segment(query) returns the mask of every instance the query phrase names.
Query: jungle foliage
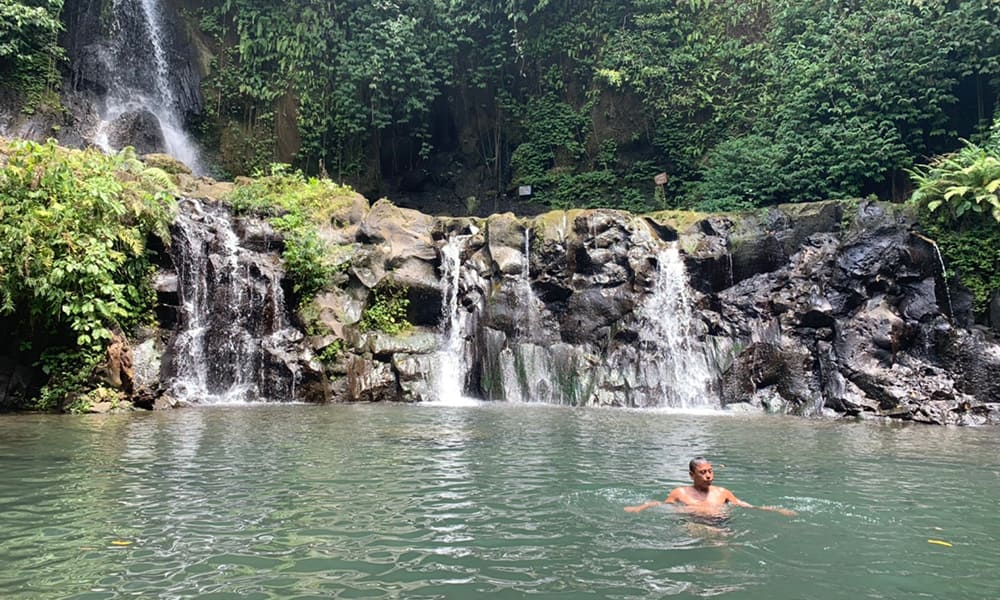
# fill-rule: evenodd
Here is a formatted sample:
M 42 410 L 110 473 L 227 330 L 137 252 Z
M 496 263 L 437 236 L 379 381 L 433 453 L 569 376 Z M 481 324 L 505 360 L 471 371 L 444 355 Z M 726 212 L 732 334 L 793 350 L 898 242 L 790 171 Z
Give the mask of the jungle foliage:
M 64 50 L 58 43 L 58 36 L 63 27 L 60 18 L 64 0 L 30 0 L 24 1 L 2 0 L 0 4 L 0 79 L 6 88 L 20 96 L 16 99 L 29 113 L 51 99 L 59 79 L 57 67 L 65 56 Z
M 430 174 L 462 204 L 471 186 L 478 198 L 514 195 L 518 186 L 531 186 L 535 200 L 556 207 L 613 207 L 639 211 L 668 208 L 743 209 L 777 203 L 870 195 L 903 201 L 915 185 L 908 176 L 937 155 L 972 156 L 959 139 L 985 144 L 1000 89 L 1000 3 L 995 0 L 599 0 L 365 0 L 319 1 L 214 0 L 202 3 L 178 2 L 213 51 L 211 75 L 204 81 L 203 141 L 219 151 L 227 175 L 263 172 L 279 158 L 310 174 L 326 175 L 376 193 L 402 189 L 407 174 Z M 8 89 L 49 86 L 62 52 L 56 44 L 62 0 L 6 0 L 0 7 L 0 77 Z M 308 274 L 321 261 L 307 234 L 300 247 L 300 291 L 308 295 L 322 271 Z M 952 189 L 935 213 L 971 211 L 984 203 Z M 292 212 L 275 223 L 295 235 L 302 230 Z M 961 219 L 945 220 L 942 227 L 969 228 Z M 666 186 L 653 186 L 653 175 L 668 174 Z M 950 157 L 929 162 L 929 170 L 941 167 Z
M 916 188 L 911 200 L 922 209 L 922 223 L 925 230 L 935 237 L 947 264 L 958 273 L 962 282 L 973 294 L 974 310 L 981 314 L 986 312 L 993 293 L 1000 291 L 1000 118 L 994 124 L 992 134 L 981 146 L 967 141 L 959 151 L 936 157 L 929 164 L 918 167 L 911 172 Z
M 309 171 L 327 170 L 335 178 L 374 182 L 411 170 L 440 165 L 442 155 L 462 169 L 478 173 L 483 187 L 508 195 L 516 185 L 532 185 L 537 199 L 556 206 L 608 206 L 636 209 L 671 207 L 730 208 L 876 193 L 901 199 L 908 192 L 904 172 L 924 157 L 955 149 L 958 134 L 971 136 L 990 120 L 1000 86 L 1000 4 L 990 0 L 931 1 L 921 0 L 655 0 L 552 2 L 545 0 L 433 0 L 360 2 L 225 0 L 201 13 L 202 28 L 214 35 L 221 50 L 207 94 L 216 116 L 225 122 L 232 150 L 262 165 L 280 136 L 279 117 L 294 107 L 299 165 Z M 664 198 L 655 197 L 652 176 L 662 170 L 670 175 Z
M 116 331 L 126 331 L 150 318 L 155 295 L 151 284 L 152 271 L 146 242 L 153 236 L 167 240 L 174 210 L 174 198 L 169 192 L 169 177 L 162 171 L 145 166 L 130 149 L 109 157 L 97 150 L 71 151 L 57 147 L 53 141 L 43 145 L 19 141 L 0 145 L 0 253 L 0 315 L 9 315 L 27 331 L 9 332 L 23 339 L 35 340 L 40 346 L 23 350 L 38 358 L 50 381 L 37 400 L 38 408 L 51 408 L 82 387 Z

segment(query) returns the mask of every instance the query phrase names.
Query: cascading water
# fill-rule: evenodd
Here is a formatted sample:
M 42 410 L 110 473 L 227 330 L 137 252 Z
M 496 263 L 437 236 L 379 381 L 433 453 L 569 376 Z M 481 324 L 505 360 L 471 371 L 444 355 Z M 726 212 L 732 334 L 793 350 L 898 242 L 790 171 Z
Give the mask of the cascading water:
M 940 267 L 941 275 L 941 285 L 945 293 L 947 303 L 948 315 L 954 319 L 954 312 L 950 290 L 948 283 L 948 275 L 945 262 L 942 254 L 938 245 L 933 239 L 918 234 L 914 234 L 919 238 L 922 239 L 928 243 L 933 247 Z
M 710 388 L 714 377 L 704 346 L 699 340 L 699 332 L 692 313 L 686 270 L 675 241 L 657 253 L 658 268 L 653 291 L 640 308 L 638 313 L 645 325 L 640 328 L 641 358 L 638 368 L 640 378 L 644 380 L 647 393 L 657 394 L 656 405 L 683 409 L 719 407 Z
M 205 173 L 197 146 L 184 129 L 181 104 L 173 78 L 167 52 L 168 41 L 159 0 L 114 0 L 112 11 L 111 42 L 105 54 L 106 70 L 111 80 L 106 83 L 107 92 L 101 114 L 101 121 L 94 135 L 93 142 L 106 151 L 116 150 L 113 133 L 123 116 L 151 114 L 158 123 L 168 153 L 184 163 L 197 174 Z
M 513 339 L 507 341 L 508 345 L 499 352 L 498 359 L 502 388 L 508 401 L 515 402 L 533 402 L 562 403 L 563 399 L 558 396 L 548 348 L 534 342 L 540 335 L 541 318 L 540 303 L 531 286 L 530 265 L 530 227 L 524 230 L 521 271 L 514 282 L 514 296 L 517 320 L 515 324 Z
M 461 253 L 468 236 L 452 235 L 441 249 L 442 316 L 441 325 L 443 342 L 435 357 L 436 369 L 431 375 L 435 398 L 432 402 L 440 404 L 459 405 L 475 402 L 464 395 L 468 370 L 467 364 L 465 333 L 469 324 L 470 314 L 459 305 L 459 294 L 462 274 Z
M 171 393 L 178 400 L 195 403 L 230 403 L 295 399 L 300 373 L 289 358 L 288 346 L 303 336 L 289 325 L 281 284 L 282 272 L 276 257 L 240 246 L 229 211 L 223 206 L 183 199 L 173 232 L 172 252 L 178 275 L 179 314 L 177 332 L 168 347 L 168 364 Z

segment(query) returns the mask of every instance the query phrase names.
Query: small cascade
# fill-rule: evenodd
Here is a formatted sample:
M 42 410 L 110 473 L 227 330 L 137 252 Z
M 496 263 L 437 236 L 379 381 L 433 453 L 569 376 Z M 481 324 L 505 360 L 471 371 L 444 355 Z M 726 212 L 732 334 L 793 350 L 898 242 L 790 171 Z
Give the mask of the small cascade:
M 540 302 L 531 287 L 530 266 L 530 249 L 530 228 L 525 228 L 524 233 L 523 252 L 521 264 L 521 271 L 517 278 L 516 289 L 516 299 L 519 318 L 517 329 L 518 336 L 524 338 L 530 337 L 538 329 L 540 318 Z
M 106 82 L 107 93 L 99 124 L 92 140 L 96 145 L 109 152 L 117 150 L 117 128 L 141 126 L 150 145 L 156 145 L 143 122 L 150 114 L 160 127 L 166 152 L 186 164 L 196 174 L 204 174 L 199 149 L 183 127 L 183 111 L 178 91 L 171 75 L 172 68 L 168 58 L 168 41 L 159 0 L 114 0 L 112 10 L 111 43 L 104 55 L 110 81 Z
M 944 290 L 947 302 L 948 316 L 953 319 L 954 315 L 951 295 L 948 283 L 948 276 L 944 259 L 939 247 L 935 241 L 929 238 L 922 236 L 918 236 L 931 244 L 935 251 L 941 270 L 941 276 L 942 280 L 941 284 Z
M 462 278 L 462 268 L 461 255 L 469 236 L 451 235 L 441 249 L 442 318 L 440 323 L 442 338 L 441 347 L 435 356 L 436 370 L 431 376 L 435 399 L 433 403 L 453 405 L 468 404 L 474 402 L 465 395 L 468 375 L 468 362 L 466 344 L 466 333 L 470 324 L 470 314 L 459 304 L 459 295 Z
M 172 257 L 176 266 L 179 303 L 177 332 L 169 344 L 167 365 L 171 394 L 178 400 L 194 403 L 233 403 L 257 401 L 284 401 L 296 399 L 296 387 L 301 375 L 288 347 L 303 336 L 289 325 L 281 283 L 283 273 L 276 257 L 251 250 L 240 245 L 229 210 L 222 206 L 183 199 L 173 232 Z
M 556 375 L 553 371 L 550 348 L 539 344 L 542 337 L 541 302 L 531 287 L 530 264 L 531 251 L 530 242 L 530 228 L 525 228 L 522 254 L 521 271 L 513 282 L 513 294 L 516 318 L 512 339 L 505 340 L 506 346 L 497 353 L 500 381 L 506 400 L 513 402 L 531 402 L 562 403 L 565 399 L 561 397 Z
M 658 270 L 653 292 L 639 309 L 639 315 L 644 324 L 640 329 L 641 352 L 638 373 L 647 393 L 657 396 L 655 406 L 689 409 L 718 407 L 718 402 L 711 388 L 714 377 L 705 348 L 699 339 L 700 333 L 692 313 L 686 270 L 675 241 L 667 246 L 657 254 Z

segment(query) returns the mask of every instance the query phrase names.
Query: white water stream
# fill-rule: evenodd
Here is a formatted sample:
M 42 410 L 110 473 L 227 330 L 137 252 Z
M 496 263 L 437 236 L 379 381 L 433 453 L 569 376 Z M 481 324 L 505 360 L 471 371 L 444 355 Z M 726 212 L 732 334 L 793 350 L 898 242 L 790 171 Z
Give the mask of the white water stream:
M 719 407 L 710 388 L 714 377 L 692 310 L 686 270 L 676 243 L 670 243 L 657 253 L 658 271 L 653 292 L 640 308 L 640 317 L 646 326 L 640 328 L 640 338 L 645 347 L 643 364 L 639 368 L 662 396 L 657 405 L 685 409 Z
M 281 272 L 273 258 L 240 246 L 228 209 L 184 199 L 179 210 L 173 243 L 178 269 L 178 293 L 180 302 L 177 333 L 170 343 L 171 365 L 171 394 L 178 400 L 203 404 L 236 403 L 256 401 L 287 401 L 295 398 L 299 371 L 288 372 L 290 362 L 285 360 L 287 343 L 302 336 L 288 322 L 281 282 Z
M 442 305 L 441 333 L 443 341 L 435 357 L 436 369 L 430 376 L 434 394 L 433 403 L 454 406 L 474 404 L 477 401 L 465 395 L 468 362 L 465 336 L 470 317 L 468 312 L 460 307 L 459 298 L 462 270 L 461 253 L 469 236 L 452 235 L 441 249 L 441 283 L 443 300 Z
M 170 76 L 171 70 L 166 51 L 167 43 L 159 0 L 115 0 L 113 4 L 112 49 L 107 55 L 109 72 L 112 78 L 107 84 L 108 92 L 101 115 L 101 120 L 93 136 L 93 143 L 107 152 L 117 151 L 110 141 L 111 130 L 117 119 L 128 113 L 136 113 L 145 110 L 155 116 L 162 132 L 167 153 L 186 164 L 196 174 L 205 174 L 198 146 L 184 128 L 176 92 Z

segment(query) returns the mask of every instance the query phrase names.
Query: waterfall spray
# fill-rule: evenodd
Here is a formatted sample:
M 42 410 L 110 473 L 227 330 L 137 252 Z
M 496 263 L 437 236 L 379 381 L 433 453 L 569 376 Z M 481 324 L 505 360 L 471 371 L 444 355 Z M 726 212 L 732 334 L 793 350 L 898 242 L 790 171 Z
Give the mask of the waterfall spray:
M 469 236 L 452 235 L 441 249 L 441 281 L 443 300 L 440 326 L 442 339 L 441 347 L 435 356 L 436 370 L 432 377 L 435 398 L 434 403 L 453 405 L 469 404 L 474 402 L 465 396 L 467 369 L 465 330 L 468 318 L 459 301 L 459 296 L 462 272 L 461 253 Z
M 288 357 L 287 345 L 302 336 L 289 325 L 281 284 L 282 272 L 275 258 L 240 247 L 229 212 L 221 206 L 183 199 L 173 234 L 173 253 L 178 272 L 179 313 L 177 332 L 168 347 L 171 394 L 179 400 L 200 404 L 294 400 L 301 373 Z
M 654 289 L 639 311 L 645 326 L 641 328 L 640 338 L 644 348 L 643 362 L 639 369 L 647 383 L 647 387 L 662 398 L 657 404 L 663 406 L 688 409 L 718 407 L 711 389 L 713 376 L 705 349 L 699 338 L 698 325 L 692 313 L 686 271 L 676 243 L 669 244 L 657 254 L 658 269 Z
M 149 111 L 158 121 L 167 153 L 184 163 L 196 174 L 203 174 L 205 170 L 196 144 L 184 130 L 180 104 L 171 75 L 171 68 L 167 54 L 167 34 L 158 0 L 114 0 L 112 11 L 112 46 L 107 55 L 107 69 L 113 79 L 107 83 L 108 93 L 104 100 L 100 123 L 93 137 L 93 142 L 107 152 L 115 151 L 110 137 L 115 121 L 124 115 Z

